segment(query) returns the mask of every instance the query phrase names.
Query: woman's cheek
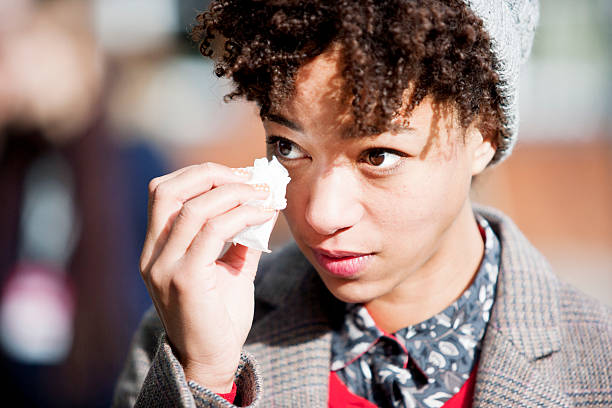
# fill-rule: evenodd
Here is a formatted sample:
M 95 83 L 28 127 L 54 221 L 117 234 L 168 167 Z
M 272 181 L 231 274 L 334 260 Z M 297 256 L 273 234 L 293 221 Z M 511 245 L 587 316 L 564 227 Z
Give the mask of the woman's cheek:
M 384 195 L 384 199 L 379 202 L 379 220 L 387 219 L 385 228 L 397 236 L 402 236 L 419 246 L 418 242 L 424 240 L 428 241 L 442 227 L 438 224 L 446 224 L 450 215 L 456 211 L 457 203 L 457 187 L 453 185 L 452 174 L 442 171 L 438 168 L 423 168 L 421 172 L 415 171 L 391 189 L 394 193 Z
M 294 234 L 297 232 L 297 227 L 300 223 L 299 217 L 303 218 L 305 211 L 305 204 L 306 206 L 308 192 L 307 187 L 303 186 L 300 179 L 290 172 L 291 182 L 288 184 L 286 192 L 287 207 L 282 211 L 290 228 Z

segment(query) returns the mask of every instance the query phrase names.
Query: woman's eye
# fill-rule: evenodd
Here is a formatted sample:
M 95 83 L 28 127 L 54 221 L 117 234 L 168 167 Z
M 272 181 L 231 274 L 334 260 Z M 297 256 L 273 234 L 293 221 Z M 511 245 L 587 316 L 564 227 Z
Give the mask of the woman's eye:
M 374 166 L 380 168 L 388 168 L 392 167 L 398 163 L 402 156 L 399 154 L 388 150 L 382 149 L 373 149 L 366 152 L 365 151 L 364 160 L 368 165 Z
M 281 159 L 285 159 L 289 160 L 302 158 L 306 156 L 302 150 L 294 143 L 286 139 L 277 137 L 273 137 L 268 140 L 268 144 L 272 145 L 274 155 Z

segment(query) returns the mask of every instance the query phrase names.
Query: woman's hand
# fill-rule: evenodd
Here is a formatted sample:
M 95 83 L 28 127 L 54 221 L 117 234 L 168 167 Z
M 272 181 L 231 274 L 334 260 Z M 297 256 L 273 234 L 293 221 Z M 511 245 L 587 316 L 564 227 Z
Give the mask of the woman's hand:
M 184 168 L 152 180 L 149 185 L 148 228 L 140 261 L 141 274 L 166 331 L 169 340 L 178 356 L 187 377 L 219 393 L 231 391 L 235 371 L 239 363 L 240 353 L 252 323 L 254 307 L 254 289 L 253 282 L 261 252 L 239 245 L 233 246 L 220 258 L 224 243 L 246 227 L 263 223 L 275 216 L 276 211 L 266 210 L 243 204 L 248 201 L 265 199 L 269 193 L 245 183 L 249 176 L 221 165 L 208 163 Z

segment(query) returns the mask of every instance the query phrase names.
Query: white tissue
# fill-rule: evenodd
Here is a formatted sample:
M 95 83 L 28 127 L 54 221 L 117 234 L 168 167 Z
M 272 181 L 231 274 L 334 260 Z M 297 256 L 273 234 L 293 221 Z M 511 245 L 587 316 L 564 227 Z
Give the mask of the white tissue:
M 275 156 L 270 162 L 265 158 L 255 159 L 253 167 L 247 167 L 243 169 L 247 171 L 252 175 L 246 184 L 267 184 L 270 189 L 270 194 L 266 200 L 255 200 L 247 202 L 246 204 L 258 207 L 280 210 L 284 209 L 287 203 L 285 197 L 287 184 L 291 180 L 286 169 L 280 163 Z M 277 217 L 274 217 L 263 224 L 247 227 L 235 236 L 231 241 L 235 244 L 240 244 L 259 251 L 270 252 L 268 248 L 269 238 L 275 223 Z

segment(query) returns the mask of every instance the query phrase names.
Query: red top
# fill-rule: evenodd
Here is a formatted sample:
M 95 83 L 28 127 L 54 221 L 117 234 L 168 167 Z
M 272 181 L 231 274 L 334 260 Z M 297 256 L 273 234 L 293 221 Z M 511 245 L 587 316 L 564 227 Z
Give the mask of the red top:
M 229 393 L 221 394 L 217 394 L 227 400 L 228 402 L 233 403 L 235 399 L 237 391 L 237 387 L 234 381 L 231 391 Z
M 329 395 L 328 408 L 375 408 L 378 406 L 364 398 L 351 393 L 338 377 L 335 372 L 330 372 L 329 381 Z M 476 373 L 477 366 L 475 367 L 469 377 L 458 392 L 441 407 L 445 408 L 471 408 L 474 392 Z
M 364 398 L 351 393 L 338 377 L 335 372 L 330 371 L 329 380 L 329 395 L 328 408 L 378 408 L 375 404 L 369 401 Z M 473 399 L 477 367 L 475 367 L 469 377 L 458 392 L 441 407 L 443 408 L 471 408 Z M 236 385 L 234 384 L 231 392 L 227 394 L 218 394 L 233 404 L 236 394 Z

